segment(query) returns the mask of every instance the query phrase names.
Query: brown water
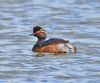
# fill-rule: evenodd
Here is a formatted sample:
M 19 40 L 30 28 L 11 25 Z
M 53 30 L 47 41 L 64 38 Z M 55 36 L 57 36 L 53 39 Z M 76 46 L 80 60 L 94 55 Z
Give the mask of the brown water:
M 100 0 L 0 0 L 0 83 L 100 83 Z M 48 37 L 49 38 L 54 37 L 66 39 L 70 40 L 73 44 L 77 46 L 78 50 L 79 51 L 75 54 L 64 54 L 66 55 L 59 54 L 58 56 L 48 54 L 44 54 L 44 56 L 39 56 L 35 53 L 31 51 L 32 46 L 34 45 L 37 39 L 34 37 L 30 37 L 29 34 L 32 33 L 32 27 L 38 25 L 43 26 L 46 31 L 47 31 Z

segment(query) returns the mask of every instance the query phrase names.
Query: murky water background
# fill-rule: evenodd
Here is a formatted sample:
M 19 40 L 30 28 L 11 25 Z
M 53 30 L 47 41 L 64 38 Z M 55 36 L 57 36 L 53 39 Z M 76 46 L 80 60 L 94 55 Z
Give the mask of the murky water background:
M 100 83 L 100 0 L 0 0 L 0 83 Z M 32 27 L 38 25 L 43 26 L 46 31 L 48 35 L 48 38 L 54 37 L 66 39 L 70 40 L 71 42 L 77 46 L 78 50 L 79 51 L 75 54 L 68 54 L 63 55 L 61 54 L 57 56 L 48 54 L 46 54 L 43 56 L 39 56 L 35 53 L 31 51 L 32 46 L 34 45 L 36 41 L 36 37 L 30 37 L 29 34 L 32 33 Z

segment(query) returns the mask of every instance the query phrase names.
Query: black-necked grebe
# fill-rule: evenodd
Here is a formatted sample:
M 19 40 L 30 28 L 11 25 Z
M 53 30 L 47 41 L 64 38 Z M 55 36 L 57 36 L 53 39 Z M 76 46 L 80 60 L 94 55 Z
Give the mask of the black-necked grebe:
M 43 28 L 39 26 L 37 26 L 33 28 L 33 32 L 32 35 L 33 35 L 38 38 L 38 39 L 35 45 L 33 46 L 32 51 L 38 52 L 42 53 L 41 52 L 57 53 L 68 53 L 68 49 L 70 49 L 71 52 L 75 53 L 76 51 L 76 47 L 74 46 L 67 40 L 60 39 L 56 38 L 52 38 L 48 40 L 44 40 L 46 39 L 46 34 Z

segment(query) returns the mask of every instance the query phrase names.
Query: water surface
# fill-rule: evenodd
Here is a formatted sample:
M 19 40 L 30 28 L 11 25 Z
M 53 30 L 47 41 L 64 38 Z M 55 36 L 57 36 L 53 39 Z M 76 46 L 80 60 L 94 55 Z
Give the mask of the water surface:
M 48 0 L 0 0 L 0 83 L 100 83 L 100 0 Z M 32 27 L 38 25 L 44 27 L 47 33 L 48 37 L 49 38 L 56 37 L 70 40 L 78 49 L 78 52 L 74 54 L 73 53 L 69 54 L 61 55 L 63 54 L 56 55 L 50 54 L 38 55 L 38 54 L 31 51 L 31 49 L 35 43 L 37 39 L 34 37 L 30 37 L 29 34 L 32 33 Z

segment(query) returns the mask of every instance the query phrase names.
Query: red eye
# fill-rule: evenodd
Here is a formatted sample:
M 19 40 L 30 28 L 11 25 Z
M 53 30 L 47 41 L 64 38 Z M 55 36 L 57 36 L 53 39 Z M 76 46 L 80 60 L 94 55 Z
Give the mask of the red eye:
M 38 31 L 35 33 L 42 36 L 46 33 L 44 31 Z

